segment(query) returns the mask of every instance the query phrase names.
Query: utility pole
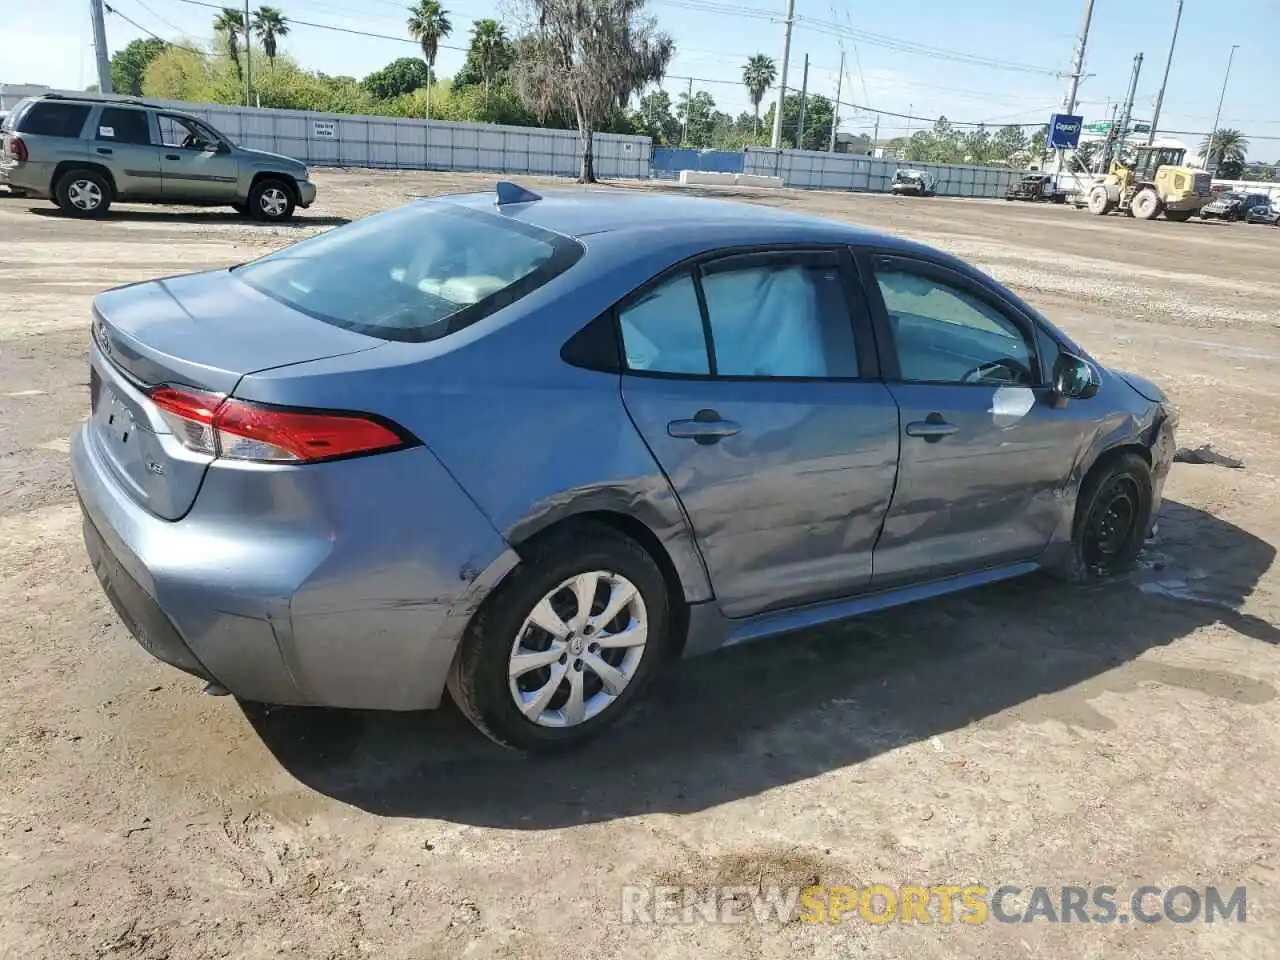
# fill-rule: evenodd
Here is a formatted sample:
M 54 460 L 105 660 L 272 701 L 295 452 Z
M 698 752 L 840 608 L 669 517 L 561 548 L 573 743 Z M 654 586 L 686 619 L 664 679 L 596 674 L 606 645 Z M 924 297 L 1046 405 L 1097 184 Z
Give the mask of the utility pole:
M 800 99 L 800 107 L 797 136 L 796 137 L 796 149 L 803 149 L 803 139 L 805 123 L 807 100 L 807 83 L 809 68 L 809 58 L 807 52 L 805 56 Z
M 878 134 L 880 122 L 880 115 L 877 113 L 875 117 L 872 148 L 872 156 L 875 157 L 878 146 Z
M 1074 53 L 1072 69 L 1068 90 L 1064 102 L 1066 115 L 1074 115 L 1077 104 L 1079 83 L 1082 77 L 1093 10 L 1094 0 L 1086 0 L 1086 4 L 1083 22 Z M 1055 152 L 1055 173 L 1060 176 L 1065 166 L 1065 150 L 1059 147 Z
M 1124 146 L 1132 116 L 1132 110 L 1136 94 L 1138 82 L 1143 60 L 1143 53 L 1138 53 L 1134 59 L 1129 89 L 1125 101 L 1119 124 L 1112 128 L 1113 141 L 1116 145 L 1115 149 L 1123 162 Z
M 112 94 L 113 90 L 110 72 L 109 54 L 106 46 L 103 0 L 90 0 L 90 8 L 99 93 Z
M 1156 100 L 1146 145 L 1150 146 L 1153 142 L 1156 134 L 1166 88 L 1173 58 L 1183 9 L 1183 0 L 1177 0 L 1174 28 L 1162 81 Z
M 1233 44 L 1231 49 L 1222 88 L 1208 147 L 1202 163 L 1202 169 L 1208 170 L 1209 157 L 1213 154 L 1219 128 L 1219 123 L 1233 59 L 1235 51 L 1239 48 L 1239 44 Z
M 682 128 L 681 141 L 681 146 L 687 146 L 689 117 L 692 109 L 693 85 L 693 77 L 688 77 L 688 88 Z
M 784 38 L 779 84 L 771 140 L 771 146 L 776 149 L 781 147 L 782 121 L 785 99 L 792 31 L 794 22 L 795 0 L 788 0 L 788 9 L 785 21 Z
M 1077 96 L 1079 83 L 1082 76 L 1087 44 L 1094 4 L 1094 0 L 1086 0 L 1086 4 L 1083 22 L 1075 51 L 1070 82 L 1065 100 L 1066 113 L 1070 115 L 1074 114 L 1077 103 Z
M 839 122 L 839 111 L 845 60 L 845 55 L 842 48 L 837 84 L 836 98 L 833 104 L 833 112 L 830 136 L 829 148 L 829 152 L 835 152 L 836 144 L 836 133 Z
M 911 135 L 911 118 L 913 114 L 913 104 L 909 104 L 906 128 L 906 138 L 909 139 Z
M 245 0 L 244 7 L 244 45 L 245 67 L 244 74 L 245 106 L 252 106 L 251 93 L 251 55 L 252 37 L 249 0 Z

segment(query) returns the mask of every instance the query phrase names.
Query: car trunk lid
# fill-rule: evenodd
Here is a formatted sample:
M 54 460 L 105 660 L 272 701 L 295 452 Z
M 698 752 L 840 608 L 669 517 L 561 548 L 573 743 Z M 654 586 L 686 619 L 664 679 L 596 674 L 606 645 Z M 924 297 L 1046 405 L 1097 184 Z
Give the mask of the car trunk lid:
M 212 457 L 184 447 L 148 396 L 150 391 L 163 384 L 180 385 L 215 394 L 230 395 L 245 374 L 381 347 L 382 341 L 314 320 L 241 283 L 225 270 L 135 284 L 101 294 L 94 303 L 90 432 L 106 463 L 130 495 L 153 513 L 167 519 L 180 519 L 191 507 Z

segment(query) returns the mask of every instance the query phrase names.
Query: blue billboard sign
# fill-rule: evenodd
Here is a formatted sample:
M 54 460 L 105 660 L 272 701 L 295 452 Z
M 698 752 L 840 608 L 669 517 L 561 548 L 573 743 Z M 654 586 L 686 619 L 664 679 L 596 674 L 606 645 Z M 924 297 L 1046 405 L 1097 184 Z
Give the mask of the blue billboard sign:
M 1047 146 L 1054 149 L 1063 148 L 1075 148 L 1078 144 L 1083 127 L 1083 116 L 1060 114 L 1053 114 L 1050 119 Z

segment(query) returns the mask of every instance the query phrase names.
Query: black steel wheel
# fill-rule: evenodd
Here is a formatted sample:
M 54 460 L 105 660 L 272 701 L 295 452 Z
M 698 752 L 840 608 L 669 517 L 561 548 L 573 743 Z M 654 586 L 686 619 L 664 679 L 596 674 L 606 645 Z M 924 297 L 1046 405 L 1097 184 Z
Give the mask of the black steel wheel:
M 1051 572 L 1071 582 L 1086 583 L 1122 575 L 1135 565 L 1152 520 L 1152 484 L 1149 463 L 1138 452 L 1126 452 L 1106 458 L 1086 476 L 1077 498 L 1072 540 L 1065 554 Z

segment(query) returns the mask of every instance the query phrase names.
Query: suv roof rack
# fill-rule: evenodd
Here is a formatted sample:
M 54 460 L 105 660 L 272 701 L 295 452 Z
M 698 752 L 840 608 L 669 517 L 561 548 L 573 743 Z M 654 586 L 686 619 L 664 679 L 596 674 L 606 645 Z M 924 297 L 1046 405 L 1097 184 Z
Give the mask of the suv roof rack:
M 161 109 L 160 105 L 140 97 L 129 95 L 103 94 L 94 92 L 74 93 L 65 93 L 51 92 L 36 95 L 35 99 L 104 102 L 119 102 Z

